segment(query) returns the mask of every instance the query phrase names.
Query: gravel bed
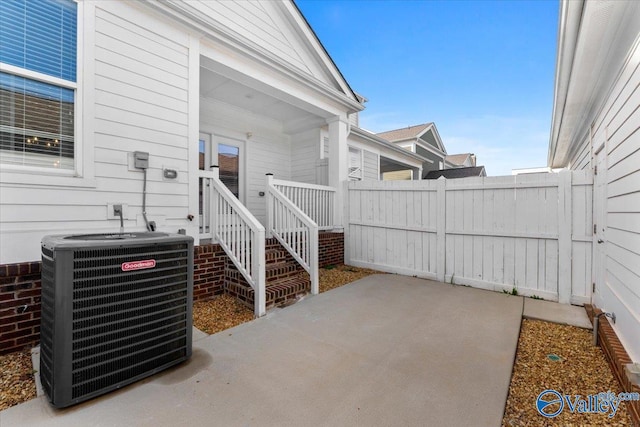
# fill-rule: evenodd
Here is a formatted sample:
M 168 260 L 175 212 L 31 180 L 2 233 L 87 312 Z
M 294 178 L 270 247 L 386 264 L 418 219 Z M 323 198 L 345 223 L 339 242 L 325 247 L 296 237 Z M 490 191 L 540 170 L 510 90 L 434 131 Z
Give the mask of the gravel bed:
M 523 319 L 509 393 L 502 426 L 631 426 L 631 420 L 624 403 L 620 405 L 613 419 L 604 414 L 572 413 L 566 405 L 561 413 L 553 418 L 545 418 L 536 411 L 536 399 L 542 391 L 549 389 L 558 391 L 562 395 L 580 395 L 584 398 L 590 395 L 611 391 L 616 394 L 622 391 L 613 375 L 601 349 L 592 345 L 592 331 L 576 327 L 532 320 Z M 559 357 L 557 361 L 552 360 L 554 355 Z M 549 409 L 559 409 L 550 405 Z
M 343 265 L 331 266 L 319 269 L 319 289 L 321 293 L 344 285 L 372 274 L 385 274 L 379 271 Z
M 29 350 L 22 351 L 0 356 L 0 411 L 36 397 L 36 389 L 34 377 L 34 372 L 31 359 L 31 354 Z
M 193 310 L 193 325 L 200 330 L 208 334 L 213 334 L 249 321 L 253 320 L 254 316 L 253 311 L 248 308 L 233 297 L 228 295 L 220 295 L 214 299 L 205 301 L 199 301 L 194 303 Z

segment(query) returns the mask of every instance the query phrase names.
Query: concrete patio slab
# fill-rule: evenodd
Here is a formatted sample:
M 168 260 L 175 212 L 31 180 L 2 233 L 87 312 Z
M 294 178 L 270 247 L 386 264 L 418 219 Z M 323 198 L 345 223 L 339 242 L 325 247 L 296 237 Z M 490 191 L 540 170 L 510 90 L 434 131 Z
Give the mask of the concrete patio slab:
M 524 308 L 523 317 L 525 318 L 575 326 L 588 329 L 592 329 L 592 325 L 583 306 L 581 307 L 541 300 L 537 300 L 529 298 L 524 298 Z
M 324 426 L 455 425 L 500 426 L 508 391 L 523 309 L 523 298 L 493 292 L 394 275 L 375 275 L 320 295 L 308 298 L 292 306 L 272 311 L 265 317 L 195 341 L 193 357 L 183 364 L 120 390 L 65 410 L 56 410 L 42 397 L 0 412 L 0 426 L 115 426 L 125 425 L 148 426 L 202 425 L 221 426 L 257 425 L 266 426 Z

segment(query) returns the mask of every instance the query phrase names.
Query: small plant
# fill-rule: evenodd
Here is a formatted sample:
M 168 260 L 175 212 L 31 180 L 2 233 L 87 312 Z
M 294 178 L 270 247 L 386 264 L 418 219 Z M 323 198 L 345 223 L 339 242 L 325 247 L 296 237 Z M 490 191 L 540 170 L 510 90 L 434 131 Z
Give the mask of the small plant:
M 510 295 L 516 296 L 518 295 L 518 291 L 516 286 L 514 285 L 511 291 L 505 290 L 503 288 L 503 293 Z
M 324 267 L 324 269 L 329 270 L 335 269 L 337 267 L 334 265 L 328 265 Z
M 449 282 L 452 285 L 454 285 L 454 280 L 455 274 L 452 274 Z
M 530 298 L 537 300 L 543 300 L 543 298 L 534 294 L 534 296 L 533 294 Z

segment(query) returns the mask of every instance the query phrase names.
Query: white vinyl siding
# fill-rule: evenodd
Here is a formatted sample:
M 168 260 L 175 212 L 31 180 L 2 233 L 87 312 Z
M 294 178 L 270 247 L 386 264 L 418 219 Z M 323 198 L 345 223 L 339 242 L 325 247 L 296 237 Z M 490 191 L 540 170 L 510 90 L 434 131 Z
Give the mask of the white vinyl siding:
M 88 155 L 93 161 L 91 165 L 95 175 L 94 186 L 54 187 L 1 183 L 2 205 L 0 251 L 0 264 L 38 260 L 41 237 L 49 234 L 114 232 L 118 230 L 119 222 L 108 214 L 108 204 L 119 203 L 124 204 L 125 230 L 145 230 L 142 218 L 142 171 L 133 169 L 130 153 L 137 150 L 149 152 L 147 213 L 150 220 L 156 221 L 159 231 L 174 231 L 188 226 L 188 105 L 188 35 L 132 5 L 116 2 L 98 2 L 84 23 L 95 21 L 95 32 L 89 35 L 95 40 L 95 61 L 88 66 L 96 71 L 84 77 L 95 89 L 95 99 L 84 108 L 85 119 L 92 124 L 94 130 L 89 136 L 94 147 Z M 178 170 L 178 177 L 173 180 L 162 179 L 163 166 Z
M 588 168 L 591 166 L 591 162 L 590 155 L 591 157 L 590 143 L 590 139 L 588 134 L 587 134 L 576 153 L 570 161 L 569 165 L 570 169 L 575 170 L 583 170 Z
M 640 330 L 640 149 L 640 68 L 640 49 L 637 43 L 631 56 L 606 102 L 594 125 L 594 144 L 608 136 L 605 147 L 607 151 L 606 224 L 606 247 L 605 284 L 601 286 L 596 294 L 595 304 L 599 307 L 616 313 L 617 321 L 614 327 L 623 344 L 633 360 L 640 361 L 640 342 L 637 338 Z
M 301 182 L 312 184 L 318 184 L 317 179 L 316 167 L 317 163 L 320 158 L 320 129 L 316 129 L 297 134 L 291 136 L 291 180 Z
M 367 150 L 363 150 L 363 180 L 379 180 L 379 176 L 378 172 L 379 168 L 379 158 L 378 154 L 372 152 Z

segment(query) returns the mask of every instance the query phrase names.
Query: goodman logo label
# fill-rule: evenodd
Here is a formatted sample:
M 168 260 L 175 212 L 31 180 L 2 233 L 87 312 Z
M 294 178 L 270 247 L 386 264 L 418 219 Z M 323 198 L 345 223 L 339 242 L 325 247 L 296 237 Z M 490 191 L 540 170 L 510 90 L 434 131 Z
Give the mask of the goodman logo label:
M 153 258 L 148 260 L 143 260 L 139 261 L 127 262 L 121 264 L 121 270 L 126 272 L 131 271 L 146 269 L 154 268 L 156 266 L 156 262 Z

